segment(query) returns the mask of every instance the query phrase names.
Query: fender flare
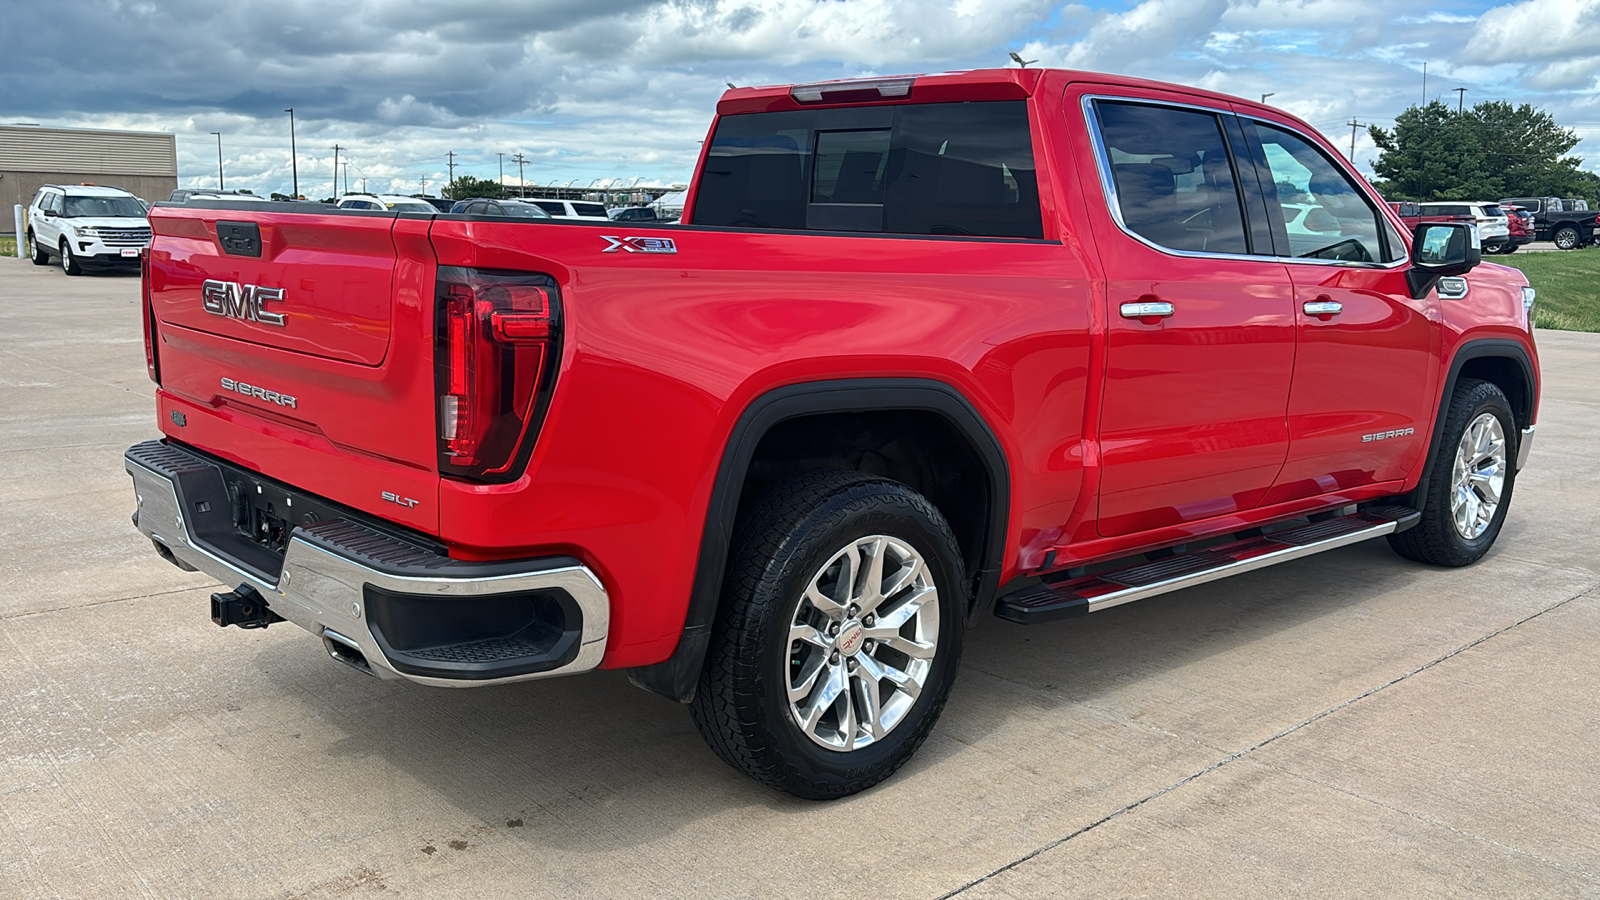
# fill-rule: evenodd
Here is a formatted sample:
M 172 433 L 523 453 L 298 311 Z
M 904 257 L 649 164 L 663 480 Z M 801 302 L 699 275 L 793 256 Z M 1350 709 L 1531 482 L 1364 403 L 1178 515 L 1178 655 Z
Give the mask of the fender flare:
M 762 437 L 779 422 L 803 416 L 839 412 L 918 410 L 938 413 L 967 440 L 982 462 L 989 479 L 990 501 L 979 568 L 972 574 L 974 609 L 982 609 L 998 589 L 1009 522 L 1010 478 L 1005 452 L 986 420 L 960 391 L 945 382 L 927 378 L 860 378 L 798 383 L 772 389 L 753 400 L 743 411 L 728 437 L 712 489 L 683 630 L 673 654 L 661 663 L 628 669 L 629 680 L 639 687 L 685 703 L 692 700 L 710 640 L 746 473 Z
M 1414 489 L 1404 497 L 1406 505 L 1419 510 L 1423 509 L 1427 487 L 1429 483 L 1445 425 L 1448 409 L 1462 369 L 1466 363 L 1475 359 L 1490 358 L 1511 359 L 1518 364 L 1528 387 L 1520 409 L 1512 409 L 1520 421 L 1530 425 L 1540 389 L 1538 376 L 1527 349 L 1518 341 L 1502 338 L 1473 339 L 1459 346 L 1453 356 L 1439 396 L 1439 402 L 1421 475 Z

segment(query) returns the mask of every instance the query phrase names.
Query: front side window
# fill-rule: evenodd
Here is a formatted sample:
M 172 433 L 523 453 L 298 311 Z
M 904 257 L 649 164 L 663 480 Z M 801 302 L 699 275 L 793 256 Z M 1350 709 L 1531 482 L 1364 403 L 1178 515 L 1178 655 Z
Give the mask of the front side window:
M 1275 192 L 1268 190 L 1269 203 L 1276 202 L 1282 210 L 1291 256 L 1359 262 L 1389 262 L 1402 247 L 1377 211 L 1346 175 L 1313 144 L 1288 130 L 1257 121 L 1256 126 Z M 1423 206 L 1424 215 L 1440 214 Z M 1391 237 L 1386 241 L 1379 236 L 1387 232 Z
M 534 204 L 551 216 L 561 216 L 566 214 L 564 203 L 558 202 L 548 202 L 534 201 Z
M 1186 251 L 1235 254 L 1248 253 L 1240 195 L 1218 115 L 1199 110 L 1117 102 L 1098 101 L 1095 110 L 1115 192 L 1114 202 L 1125 228 L 1164 248 Z
M 1026 101 L 988 101 L 821 109 L 726 116 L 719 121 L 700 180 L 692 221 L 700 225 L 827 231 L 881 232 L 898 234 L 1041 238 L 1043 231 Z

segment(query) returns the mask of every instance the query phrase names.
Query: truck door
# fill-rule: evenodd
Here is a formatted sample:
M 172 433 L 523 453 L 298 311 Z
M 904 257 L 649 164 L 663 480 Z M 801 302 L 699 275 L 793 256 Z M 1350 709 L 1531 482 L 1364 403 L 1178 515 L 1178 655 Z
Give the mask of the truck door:
M 1439 308 L 1437 291 L 1413 301 L 1406 279 L 1407 249 L 1378 202 L 1316 141 L 1285 124 L 1244 119 L 1248 139 L 1261 158 L 1270 214 L 1287 242 L 1286 263 L 1294 286 L 1298 349 L 1288 414 L 1290 445 L 1286 466 L 1265 501 L 1272 504 L 1374 483 L 1402 480 L 1426 450 L 1436 388 Z
M 1261 500 L 1282 466 L 1288 447 L 1285 413 L 1295 352 L 1293 292 L 1284 264 L 1271 256 L 1270 235 L 1247 224 L 1260 219 L 1260 187 L 1232 115 L 1141 90 L 1138 96 L 1075 96 L 1069 91 L 1068 104 L 1082 104 L 1105 198 L 1088 203 L 1089 223 L 1107 278 L 1107 363 L 1100 419 L 1099 533 L 1103 536 L 1129 534 L 1252 508 Z

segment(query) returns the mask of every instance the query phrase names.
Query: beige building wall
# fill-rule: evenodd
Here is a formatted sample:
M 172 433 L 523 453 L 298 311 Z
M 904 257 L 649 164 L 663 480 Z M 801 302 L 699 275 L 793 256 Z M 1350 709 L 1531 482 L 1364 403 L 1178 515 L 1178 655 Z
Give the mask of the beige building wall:
M 149 201 L 165 200 L 177 186 L 176 137 L 170 133 L 4 126 L 0 126 L 0 217 L 0 234 L 13 231 L 11 210 L 15 204 L 27 205 L 41 185 L 89 183 L 119 187 Z

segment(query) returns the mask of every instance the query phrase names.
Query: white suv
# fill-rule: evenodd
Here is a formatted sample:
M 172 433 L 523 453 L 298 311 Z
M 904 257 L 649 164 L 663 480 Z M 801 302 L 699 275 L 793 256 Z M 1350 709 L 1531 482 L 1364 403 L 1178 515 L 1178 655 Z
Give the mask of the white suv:
M 1420 213 L 1423 217 L 1453 216 L 1471 219 L 1477 226 L 1483 251 L 1487 253 L 1501 252 L 1510 242 L 1508 215 L 1495 202 L 1440 202 L 1419 203 Z
M 540 198 L 530 198 L 525 201 L 538 206 L 555 219 L 582 220 L 590 221 L 595 220 L 606 222 L 612 221 L 602 203 Z
M 435 214 L 439 211 L 425 200 L 399 195 L 369 194 L 352 193 L 340 197 L 336 205 L 339 209 L 381 210 Z
M 151 234 L 145 203 L 126 190 L 92 185 L 43 185 L 35 196 L 28 209 L 27 236 L 32 248 L 32 261 L 37 265 L 49 265 L 51 256 L 57 256 L 66 275 L 80 275 L 86 267 L 138 266 L 142 251 L 150 244 Z

